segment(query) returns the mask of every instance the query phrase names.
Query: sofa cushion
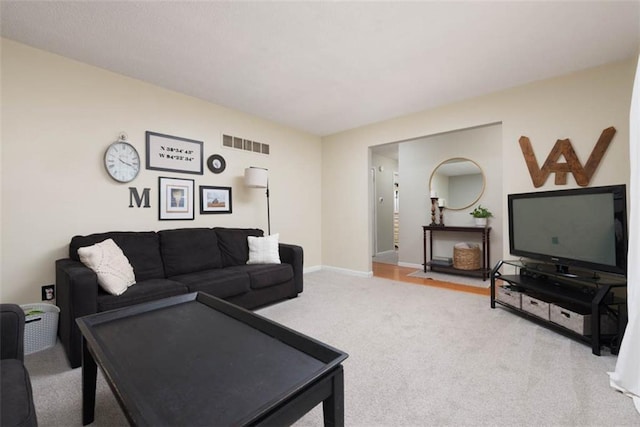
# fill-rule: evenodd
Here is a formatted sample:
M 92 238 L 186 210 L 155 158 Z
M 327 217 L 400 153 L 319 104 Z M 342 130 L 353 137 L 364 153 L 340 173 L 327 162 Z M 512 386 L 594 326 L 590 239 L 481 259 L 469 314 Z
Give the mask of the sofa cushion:
M 106 240 L 91 246 L 82 247 L 78 249 L 78 254 L 81 262 L 96 273 L 98 284 L 107 292 L 113 295 L 119 295 L 125 292 L 129 286 L 135 283 L 135 275 L 132 267 L 120 248 L 116 245 L 112 239 L 106 239 Z
M 249 254 L 247 264 L 279 264 L 281 263 L 279 255 L 279 234 L 277 234 L 261 237 L 247 236 L 248 242 Z
M 263 231 L 259 229 L 231 228 L 226 228 L 218 227 L 214 229 L 218 237 L 218 244 L 221 251 L 223 267 L 242 265 L 247 264 L 249 249 L 247 236 L 263 237 Z
M 152 301 L 172 296 L 188 293 L 186 286 L 178 282 L 167 279 L 152 279 L 145 281 L 136 283 L 136 285 L 130 287 L 122 295 L 116 296 L 112 295 L 100 290 L 97 297 L 98 312 L 100 312 L 130 306 L 136 304 Z
M 77 251 L 80 247 L 90 246 L 110 238 L 120 247 L 134 269 L 135 277 L 138 282 L 150 279 L 165 278 L 164 269 L 160 251 L 159 236 L 154 232 L 109 232 L 107 233 L 101 233 L 84 236 L 74 236 L 71 241 L 69 249 L 70 258 L 75 260 L 80 261 Z
M 216 232 L 209 228 L 185 228 L 159 231 L 160 241 L 160 246 L 166 277 L 170 277 L 182 274 L 218 268 L 222 266 L 221 256 Z
M 190 292 L 202 291 L 219 298 L 225 298 L 241 294 L 250 291 L 250 278 L 246 271 L 236 271 L 226 268 L 224 269 L 216 269 L 175 276 L 171 277 L 171 279 L 182 283 L 186 285 Z
M 2 396 L 0 411 L 0 425 L 5 426 L 37 426 L 37 420 L 32 397 L 32 390 L 29 375 L 26 369 L 21 361 L 17 359 L 5 359 L 0 361 L 0 396 Z
M 250 265 L 230 267 L 227 270 L 235 272 L 243 272 L 249 276 L 251 289 L 259 289 L 279 285 L 288 281 L 293 280 L 293 267 L 289 264 L 253 264 L 255 265 Z

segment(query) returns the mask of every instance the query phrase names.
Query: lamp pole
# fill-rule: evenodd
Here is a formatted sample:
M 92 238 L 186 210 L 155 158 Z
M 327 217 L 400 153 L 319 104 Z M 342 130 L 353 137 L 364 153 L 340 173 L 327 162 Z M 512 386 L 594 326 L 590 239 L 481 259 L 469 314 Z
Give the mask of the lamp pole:
M 269 195 L 270 197 L 269 190 L 269 185 L 267 180 L 266 196 L 267 198 L 267 207 L 268 225 L 268 235 L 271 235 L 270 230 L 270 206 Z

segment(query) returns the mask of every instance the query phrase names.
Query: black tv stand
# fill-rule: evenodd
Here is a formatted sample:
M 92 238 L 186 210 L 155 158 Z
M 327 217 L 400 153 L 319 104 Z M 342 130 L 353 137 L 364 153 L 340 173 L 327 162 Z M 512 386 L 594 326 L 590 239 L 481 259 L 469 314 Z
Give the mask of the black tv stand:
M 591 281 L 596 281 L 600 279 L 600 275 L 595 271 L 570 269 L 570 265 L 554 264 L 548 264 L 540 262 L 527 262 L 521 261 L 523 266 L 528 269 L 543 272 L 553 272 L 554 277 L 555 276 L 565 277 L 571 279 L 579 279 Z
M 555 266 L 556 270 L 557 273 L 570 278 L 576 278 L 579 276 L 577 275 L 569 272 L 569 266 L 565 265 L 556 264 Z
M 552 264 L 502 260 L 494 268 L 491 273 L 491 308 L 495 308 L 497 304 L 515 313 L 558 332 L 591 345 L 593 354 L 600 355 L 602 345 L 609 347 L 612 354 L 617 354 L 627 323 L 626 296 L 626 279 L 618 276 L 602 277 L 595 273 L 589 276 L 589 272 L 569 272 Z M 516 274 L 502 274 L 510 268 Z

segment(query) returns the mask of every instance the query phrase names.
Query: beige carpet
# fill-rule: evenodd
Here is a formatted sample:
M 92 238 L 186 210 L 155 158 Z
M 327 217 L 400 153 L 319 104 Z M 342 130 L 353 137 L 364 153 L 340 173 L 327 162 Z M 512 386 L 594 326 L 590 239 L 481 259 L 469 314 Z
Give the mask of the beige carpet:
M 474 294 L 381 279 L 354 277 L 334 272 L 320 271 L 305 275 L 305 291 L 297 298 L 262 309 L 258 313 L 350 353 L 345 363 L 345 425 L 353 426 L 639 426 L 640 418 L 630 399 L 610 388 L 606 372 L 614 369 L 616 358 L 605 350 L 602 357 L 593 356 L 589 346 L 569 339 L 519 317 L 502 308 L 490 309 L 487 297 Z M 57 347 L 27 356 L 26 363 L 32 375 L 36 410 L 40 426 L 81 426 L 81 370 L 69 370 L 61 348 Z M 110 390 L 99 374 L 95 426 L 118 426 L 127 424 Z M 322 426 L 322 407 L 317 407 L 295 424 L 299 426 Z M 203 425 L 216 425 L 215 420 L 203 420 Z

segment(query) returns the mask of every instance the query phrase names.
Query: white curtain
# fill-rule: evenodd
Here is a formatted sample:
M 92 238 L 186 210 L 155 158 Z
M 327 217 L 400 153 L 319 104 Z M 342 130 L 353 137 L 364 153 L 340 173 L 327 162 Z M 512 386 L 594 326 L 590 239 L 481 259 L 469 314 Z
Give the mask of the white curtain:
M 639 57 L 634 84 L 630 116 L 630 185 L 629 192 L 630 196 L 628 268 L 628 284 L 627 288 L 628 304 L 628 323 L 617 360 L 615 371 L 609 374 L 611 386 L 623 392 L 633 399 L 636 408 L 640 413 L 640 264 L 637 260 L 640 260 L 640 57 Z

